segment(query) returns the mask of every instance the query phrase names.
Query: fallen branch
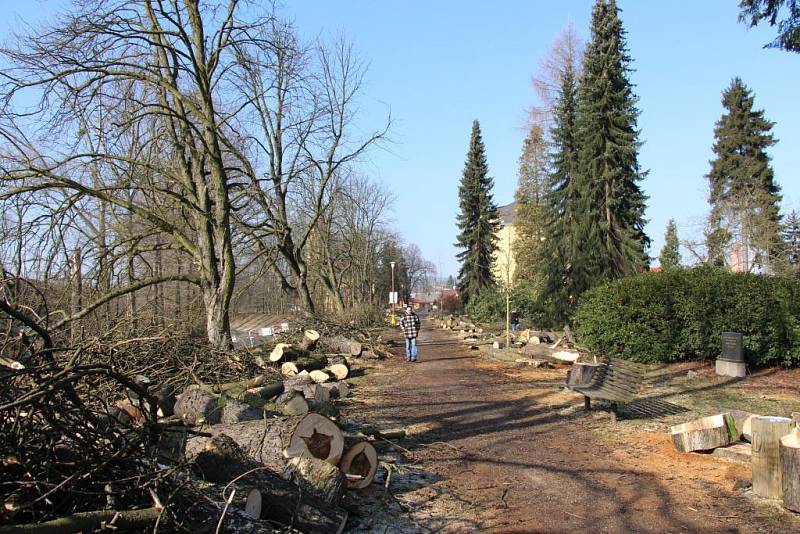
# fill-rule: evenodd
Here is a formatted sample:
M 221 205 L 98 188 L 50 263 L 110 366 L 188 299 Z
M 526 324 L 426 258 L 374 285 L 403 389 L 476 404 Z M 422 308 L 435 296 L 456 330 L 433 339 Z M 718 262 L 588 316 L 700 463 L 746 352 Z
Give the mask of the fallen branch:
M 163 509 L 153 507 L 144 509 L 120 511 L 108 510 L 102 510 L 78 513 L 38 524 L 29 524 L 0 526 L 0 534 L 58 534 L 77 533 L 85 531 L 94 531 L 104 525 L 111 525 L 120 530 L 146 530 L 158 521 Z

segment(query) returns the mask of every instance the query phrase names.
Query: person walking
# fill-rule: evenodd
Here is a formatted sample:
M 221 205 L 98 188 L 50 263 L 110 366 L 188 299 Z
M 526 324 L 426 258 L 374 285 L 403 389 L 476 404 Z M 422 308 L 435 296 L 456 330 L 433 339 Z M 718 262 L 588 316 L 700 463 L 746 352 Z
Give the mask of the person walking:
M 517 310 L 513 310 L 510 314 L 510 320 L 511 332 L 515 332 L 519 331 L 520 327 L 520 319 L 519 314 Z
M 417 362 L 417 338 L 420 328 L 420 319 L 414 312 L 411 306 L 406 306 L 404 315 L 399 322 L 399 326 L 403 333 L 405 338 L 406 357 L 406 361 L 413 362 Z

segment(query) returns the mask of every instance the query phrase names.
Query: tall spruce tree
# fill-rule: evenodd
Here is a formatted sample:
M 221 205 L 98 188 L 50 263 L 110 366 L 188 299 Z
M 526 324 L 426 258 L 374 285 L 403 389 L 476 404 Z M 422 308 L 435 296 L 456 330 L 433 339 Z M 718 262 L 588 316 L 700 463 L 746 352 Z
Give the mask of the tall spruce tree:
M 630 61 L 616 0 L 598 0 L 593 8 L 591 38 L 584 56 L 583 71 L 578 90 L 578 186 L 581 205 L 578 223 L 584 255 L 581 262 L 588 285 L 633 274 L 647 267 L 650 238 L 644 233 L 646 198 L 639 185 L 645 174 L 638 164 L 638 139 L 636 98 L 628 78 Z
M 784 246 L 784 260 L 788 273 L 797 276 L 800 274 L 800 215 L 794 209 L 784 217 L 782 234 Z
M 659 256 L 659 261 L 660 265 L 663 270 L 673 269 L 679 267 L 681 259 L 679 248 L 679 242 L 677 232 L 677 228 L 674 219 L 670 219 L 666 228 L 665 237 L 665 242 Z
M 555 321 L 565 321 L 574 309 L 578 296 L 586 287 L 586 280 L 581 276 L 579 236 L 577 230 L 579 192 L 577 186 L 578 146 L 576 136 L 577 112 L 577 82 L 572 64 L 568 62 L 561 73 L 560 87 L 553 116 L 553 126 L 551 130 L 550 168 L 545 195 L 545 244 L 540 250 L 540 257 L 544 278 L 541 300 L 549 308 Z
M 543 279 L 541 255 L 539 251 L 543 245 L 545 220 L 544 205 L 547 181 L 547 170 L 548 162 L 547 145 L 542 126 L 534 121 L 523 144 L 523 149 L 519 161 L 518 186 L 515 195 L 515 213 L 513 254 L 516 264 L 514 275 L 516 284 L 532 297 L 538 297 Z
M 711 210 L 707 243 L 710 262 L 723 265 L 729 246 L 735 247 L 735 258 L 740 267 L 749 270 L 755 266 L 770 268 L 781 247 L 779 204 L 781 198 L 780 189 L 775 182 L 767 149 L 777 143 L 771 132 L 774 123 L 764 118 L 764 110 L 754 110 L 754 95 L 737 76 L 723 93 L 722 103 L 726 111 L 715 125 L 714 159 L 708 176 Z
M 497 232 L 499 228 L 499 220 L 496 206 L 493 201 L 491 190 L 493 185 L 493 179 L 488 176 L 488 167 L 479 122 L 474 119 L 467 157 L 459 190 L 459 200 L 460 212 L 457 219 L 459 231 L 456 246 L 465 249 L 456 256 L 461 263 L 457 285 L 465 304 L 482 289 L 494 287 L 495 281 L 492 272 L 493 259 L 497 248 Z

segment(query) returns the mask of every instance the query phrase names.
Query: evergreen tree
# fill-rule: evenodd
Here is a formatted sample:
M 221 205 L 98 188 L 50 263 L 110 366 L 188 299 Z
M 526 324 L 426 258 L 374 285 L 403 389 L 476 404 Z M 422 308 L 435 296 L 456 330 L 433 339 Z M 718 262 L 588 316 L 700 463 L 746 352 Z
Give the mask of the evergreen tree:
M 765 47 L 778 48 L 789 51 L 800 53 L 800 1 L 796 0 L 740 0 L 739 4 L 740 10 L 739 20 L 745 22 L 751 27 L 758 25 L 761 21 L 765 21 L 771 26 L 778 26 L 778 37 Z
M 665 242 L 659 256 L 660 267 L 664 270 L 680 267 L 681 256 L 679 250 L 679 242 L 677 232 L 677 228 L 674 219 L 670 219 L 667 226 L 665 236 Z
M 571 313 L 577 301 L 577 296 L 585 289 L 584 280 L 579 279 L 580 272 L 578 255 L 579 247 L 577 228 L 578 193 L 576 176 L 578 152 L 576 134 L 577 112 L 577 84 L 572 64 L 567 63 L 562 71 L 559 91 L 553 117 L 553 126 L 551 130 L 550 171 L 548 178 L 545 197 L 545 243 L 540 252 L 544 278 L 542 300 L 550 309 L 555 320 L 564 322 Z
M 800 272 L 800 215 L 794 210 L 785 216 L 782 233 L 784 247 L 784 261 L 790 274 L 797 276 Z
M 644 214 L 646 197 L 638 185 L 646 174 L 639 168 L 638 153 L 640 145 L 638 139 L 636 98 L 628 77 L 630 60 L 616 0 L 598 0 L 593 10 L 591 39 L 584 55 L 583 71 L 578 90 L 578 138 L 580 143 L 578 162 L 578 187 L 581 205 L 578 223 L 584 255 L 581 262 L 588 285 L 633 274 L 647 268 L 648 258 L 646 251 L 650 242 L 644 231 Z
M 516 204 L 514 229 L 516 234 L 513 243 L 513 256 L 516 262 L 514 274 L 515 282 L 532 296 L 538 296 L 542 280 L 541 255 L 542 241 L 544 237 L 544 204 L 547 181 L 548 154 L 543 128 L 537 123 L 533 123 L 528 135 L 523 143 L 523 149 L 519 161 L 519 170 L 518 185 L 515 195 Z
M 734 78 L 731 84 L 723 93 L 722 102 L 726 111 L 716 124 L 713 151 L 716 157 L 711 162 L 711 170 L 707 176 L 710 188 L 709 197 L 711 208 L 708 242 L 709 257 L 713 263 L 723 264 L 727 247 L 732 244 L 737 248 L 737 259 L 747 271 L 754 265 L 770 267 L 773 259 L 780 249 L 780 217 L 779 213 L 780 189 L 774 181 L 774 174 L 766 150 L 777 142 L 770 133 L 774 123 L 764 118 L 764 110 L 753 110 L 754 96 L 739 78 Z
M 479 123 L 476 119 L 473 123 L 470 144 L 459 190 L 459 200 L 460 212 L 456 221 L 460 230 L 456 246 L 465 249 L 456 256 L 461 263 L 457 285 L 464 303 L 468 302 L 469 298 L 485 288 L 494 287 L 495 283 L 492 272 L 494 254 L 497 249 L 497 232 L 499 228 L 499 220 L 496 206 L 493 201 L 491 191 L 494 180 L 488 176 L 488 168 Z

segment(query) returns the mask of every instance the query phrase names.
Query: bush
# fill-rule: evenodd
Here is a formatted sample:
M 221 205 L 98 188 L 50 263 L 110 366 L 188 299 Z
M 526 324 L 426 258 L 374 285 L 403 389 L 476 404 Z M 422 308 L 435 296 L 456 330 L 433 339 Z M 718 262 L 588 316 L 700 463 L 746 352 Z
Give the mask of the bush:
M 506 322 L 506 294 L 499 289 L 482 289 L 478 294 L 473 296 L 465 306 L 465 311 L 474 321 L 497 321 Z M 510 305 L 511 309 L 519 312 L 522 322 L 540 327 L 549 327 L 551 322 L 546 316 L 543 306 L 523 288 L 512 290 Z
M 647 273 L 610 282 L 593 289 L 583 295 L 574 319 L 575 332 L 579 342 L 591 350 L 640 362 L 669 362 L 687 359 L 719 357 L 721 351 L 721 331 L 742 332 L 744 340 L 745 357 L 750 364 L 757 366 L 774 365 L 794 366 L 800 362 L 800 282 L 789 278 L 737 273 L 715 268 L 702 267 L 688 270 L 671 270 L 660 273 Z

